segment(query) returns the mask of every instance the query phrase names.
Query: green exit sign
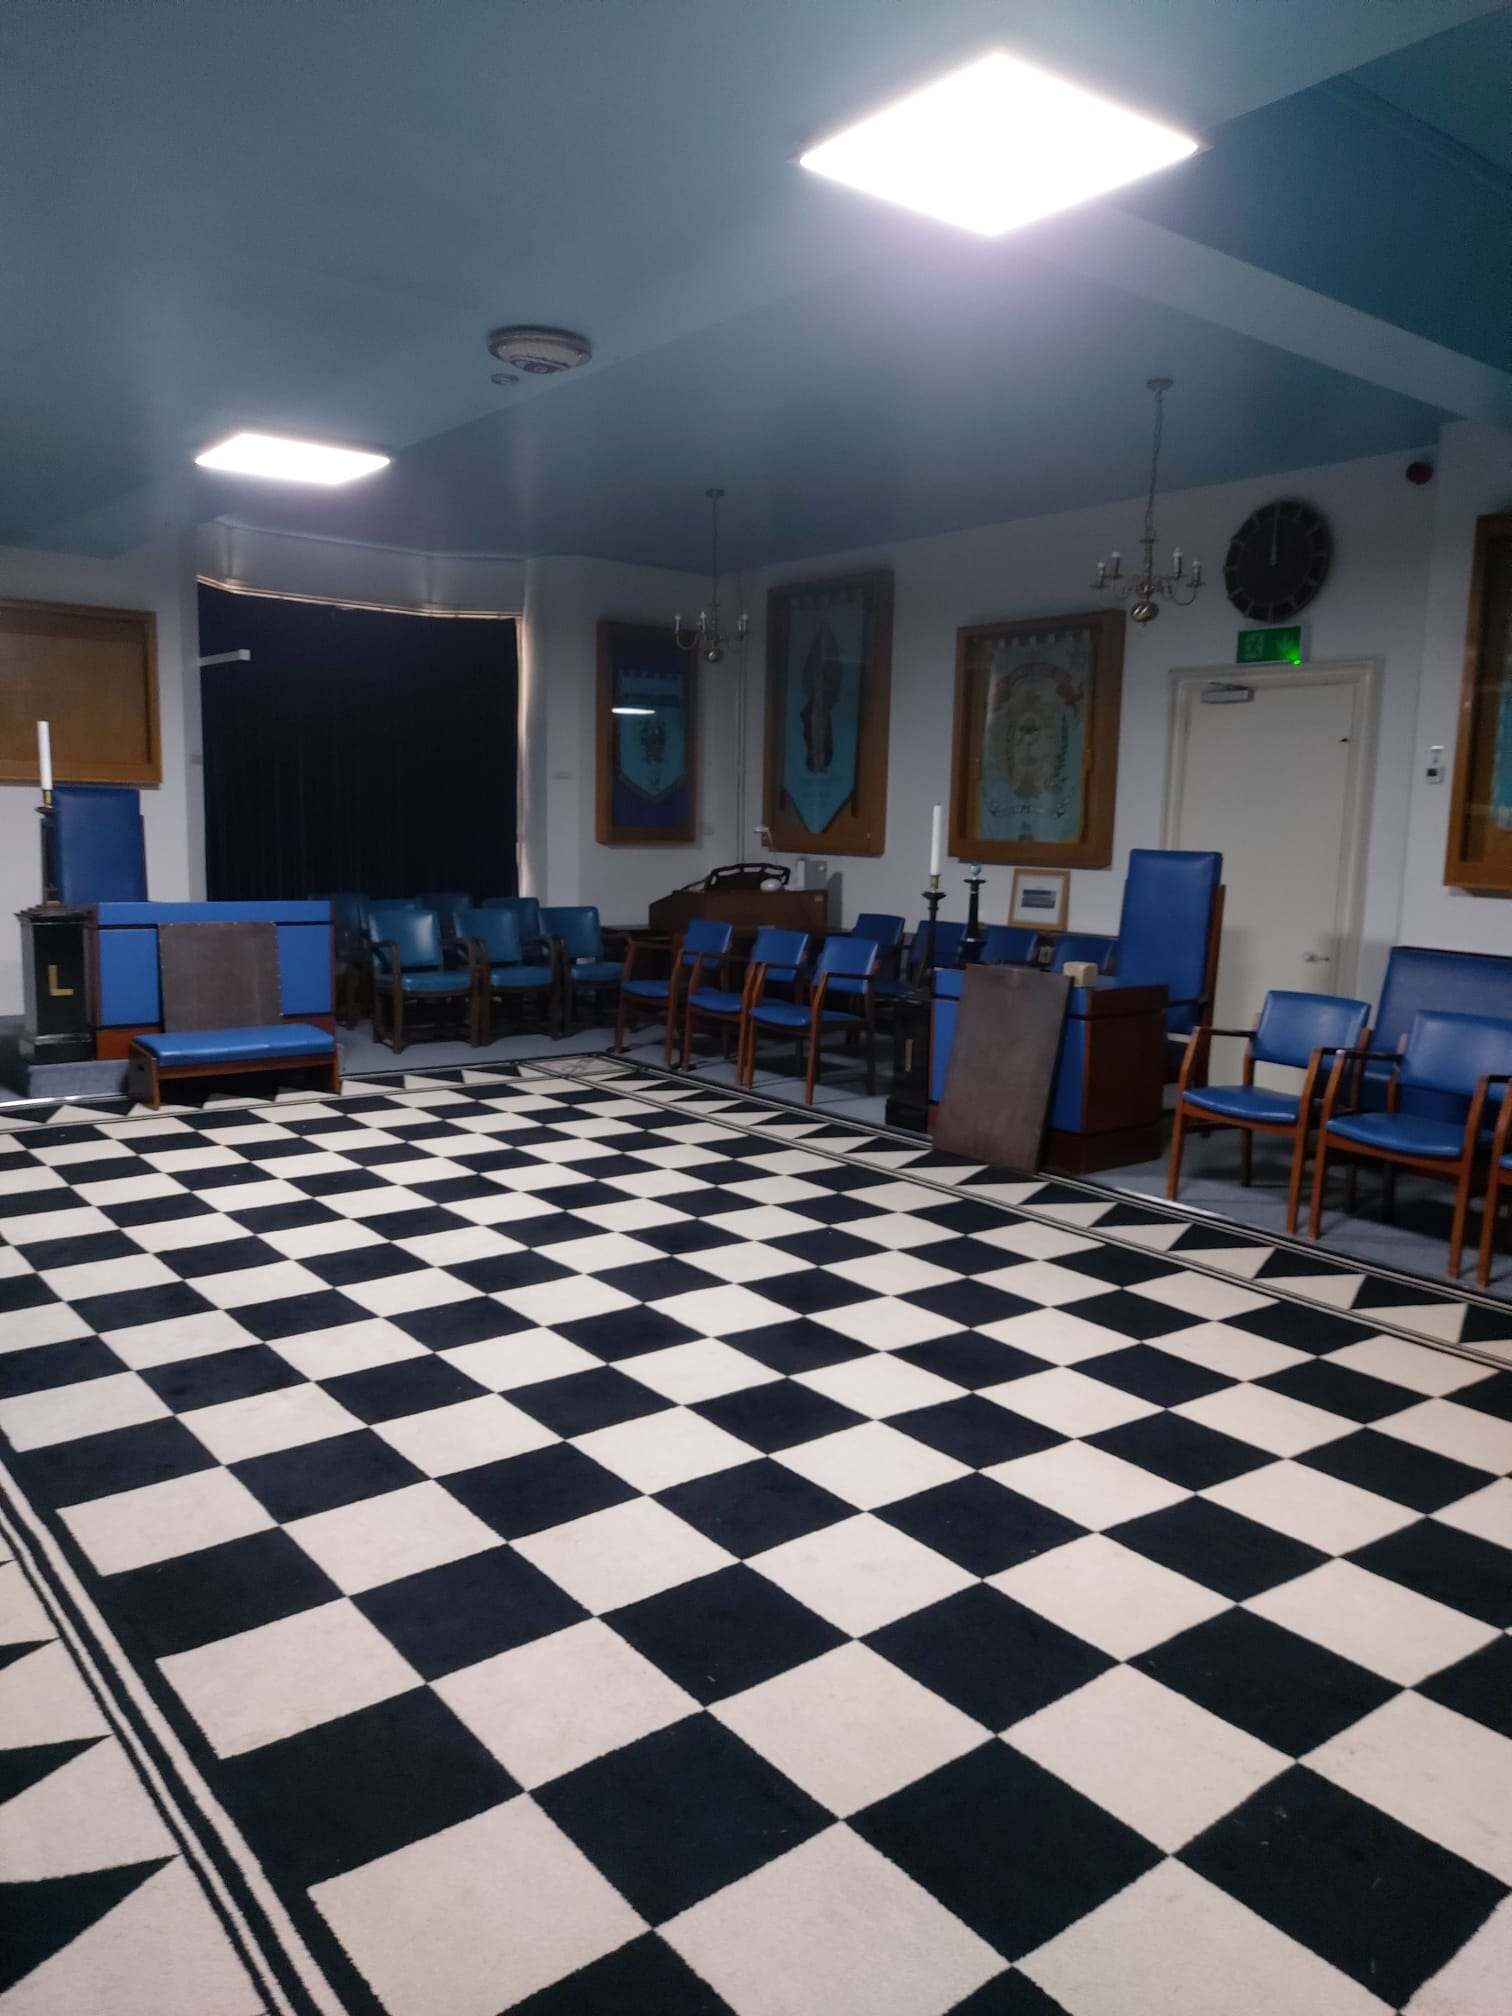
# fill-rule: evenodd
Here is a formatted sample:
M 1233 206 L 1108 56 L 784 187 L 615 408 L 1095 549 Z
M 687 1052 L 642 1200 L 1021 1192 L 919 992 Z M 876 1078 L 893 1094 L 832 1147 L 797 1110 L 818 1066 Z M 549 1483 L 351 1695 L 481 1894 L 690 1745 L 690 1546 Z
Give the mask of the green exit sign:
M 1300 665 L 1302 661 L 1302 634 L 1300 626 L 1279 628 L 1264 628 L 1239 631 L 1237 638 L 1236 659 L 1237 664 L 1285 663 Z

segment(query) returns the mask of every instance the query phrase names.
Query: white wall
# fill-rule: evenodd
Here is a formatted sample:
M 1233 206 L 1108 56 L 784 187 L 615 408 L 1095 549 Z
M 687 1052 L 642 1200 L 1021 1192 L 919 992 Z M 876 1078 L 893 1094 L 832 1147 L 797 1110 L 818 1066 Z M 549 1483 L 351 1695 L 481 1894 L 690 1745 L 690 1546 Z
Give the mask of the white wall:
M 596 840 L 596 624 L 601 617 L 670 625 L 673 612 L 695 610 L 708 597 L 705 577 L 568 556 L 533 560 L 528 564 L 522 634 L 522 888 L 554 904 L 595 903 L 606 923 L 643 924 L 649 902 L 743 852 L 737 830 L 735 737 L 741 661 L 733 652 L 721 667 L 699 669 L 699 839 L 689 846 L 608 847 Z
M 1444 745 L 1446 764 L 1452 768 L 1460 700 L 1475 518 L 1512 508 L 1512 432 L 1463 421 L 1442 430 L 1433 492 L 1435 507 L 1427 585 L 1420 695 L 1410 799 L 1403 812 L 1410 834 L 1401 918 L 1401 941 L 1456 949 L 1512 954 L 1512 900 L 1451 889 L 1443 881 L 1450 788 L 1448 779 L 1436 785 L 1426 781 L 1427 751 L 1435 744 Z
M 1405 868 L 1428 564 L 1437 486 L 1415 487 L 1404 480 L 1404 453 L 1162 496 L 1157 515 L 1163 545 L 1203 557 L 1209 581 L 1194 606 L 1127 629 L 1114 859 L 1109 870 L 1073 872 L 1069 920 L 1075 929 L 1115 930 L 1129 849 L 1161 845 L 1172 669 L 1231 666 L 1242 619 L 1224 595 L 1220 567 L 1231 534 L 1257 504 L 1278 496 L 1301 495 L 1322 509 L 1334 531 L 1335 557 L 1329 581 L 1304 618 L 1308 656 L 1313 662 L 1373 659 L 1381 665 L 1379 723 L 1359 981 L 1365 993 L 1378 988 L 1386 950 L 1397 938 Z M 919 914 L 926 875 L 930 806 L 948 805 L 956 629 L 979 621 L 1094 608 L 1101 601 L 1089 587 L 1096 559 L 1113 549 L 1134 550 L 1144 500 L 851 552 L 767 573 L 752 610 L 762 620 L 766 586 L 861 567 L 890 566 L 896 575 L 886 853 L 878 858 L 831 856 L 843 878 L 843 918 L 865 909 Z M 764 673 L 761 640 L 752 637 L 749 793 L 753 819 L 759 817 Z M 984 921 L 1006 918 L 1012 869 L 989 868 L 983 892 Z M 946 860 L 944 916 L 965 917 L 962 864 Z M 1441 874 L 1442 808 L 1431 872 Z
M 154 898 L 169 900 L 203 897 L 203 775 L 199 731 L 198 638 L 194 540 L 187 534 L 112 560 L 0 548 L 0 596 L 153 610 L 156 614 L 163 782 L 142 790 L 149 888 Z M 10 921 L 16 911 L 40 901 L 42 896 L 36 784 L 0 783 L 0 918 L 0 1015 L 19 1015 L 23 1007 L 19 932 Z

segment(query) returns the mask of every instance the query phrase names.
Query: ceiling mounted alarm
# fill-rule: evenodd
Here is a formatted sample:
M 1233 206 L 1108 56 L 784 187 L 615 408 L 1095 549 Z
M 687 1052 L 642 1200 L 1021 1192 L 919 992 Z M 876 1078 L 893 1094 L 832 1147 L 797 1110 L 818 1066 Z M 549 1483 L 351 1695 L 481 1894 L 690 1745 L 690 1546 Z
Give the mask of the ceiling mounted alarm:
M 584 365 L 592 356 L 592 346 L 586 338 L 569 331 L 538 326 L 510 325 L 494 329 L 487 338 L 487 347 L 494 357 L 514 371 L 530 375 L 554 375 Z

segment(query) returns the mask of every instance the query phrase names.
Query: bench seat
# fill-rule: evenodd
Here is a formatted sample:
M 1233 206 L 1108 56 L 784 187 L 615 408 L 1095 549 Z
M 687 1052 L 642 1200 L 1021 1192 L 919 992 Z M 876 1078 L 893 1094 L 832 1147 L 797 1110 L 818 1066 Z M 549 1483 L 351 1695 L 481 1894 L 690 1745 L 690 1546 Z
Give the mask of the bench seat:
M 290 1022 L 230 1028 L 145 1032 L 132 1038 L 128 1060 L 128 1090 L 139 1102 L 155 1107 L 161 1103 L 161 1082 L 177 1078 L 214 1076 L 219 1073 L 323 1067 L 328 1090 L 340 1089 L 340 1058 L 334 1035 L 312 1023 Z

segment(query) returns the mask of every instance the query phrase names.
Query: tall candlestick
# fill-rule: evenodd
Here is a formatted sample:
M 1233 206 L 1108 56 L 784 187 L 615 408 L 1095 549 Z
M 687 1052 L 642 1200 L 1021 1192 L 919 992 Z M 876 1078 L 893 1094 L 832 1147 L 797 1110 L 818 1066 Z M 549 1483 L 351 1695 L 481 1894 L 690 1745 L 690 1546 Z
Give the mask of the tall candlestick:
M 941 873 L 942 863 L 942 807 L 937 803 L 932 809 L 930 856 L 929 874 L 936 877 Z
M 41 789 L 44 794 L 50 794 L 53 787 L 53 772 L 50 735 L 50 724 L 46 721 L 38 721 L 37 727 L 38 757 Z

